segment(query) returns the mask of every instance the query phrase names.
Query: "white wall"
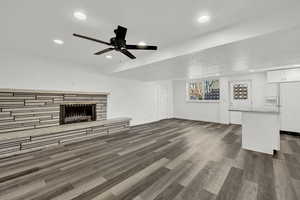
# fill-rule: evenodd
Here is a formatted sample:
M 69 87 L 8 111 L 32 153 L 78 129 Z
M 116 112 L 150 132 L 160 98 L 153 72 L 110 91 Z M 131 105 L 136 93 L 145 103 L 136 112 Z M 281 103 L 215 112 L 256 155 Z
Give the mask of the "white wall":
M 224 123 L 226 124 L 232 122 L 236 123 L 240 123 L 241 117 L 240 112 L 229 112 L 228 110 L 230 102 L 229 99 L 229 81 L 246 80 L 252 80 L 252 101 L 253 107 L 259 107 L 264 106 L 264 102 L 266 87 L 267 82 L 265 73 L 256 73 L 254 74 L 245 75 L 222 77 L 220 79 L 220 99 L 219 103 L 195 103 L 186 101 L 186 84 L 186 80 L 179 80 L 173 81 L 173 87 L 174 117 L 178 118 L 182 118 L 196 120 Z
M 161 102 L 169 104 L 173 107 L 172 102 L 165 93 L 163 94 L 164 90 L 158 90 L 158 88 L 167 88 L 168 93 L 171 89 L 167 82 L 162 83 L 158 82 L 150 83 L 146 83 L 109 77 L 94 72 L 90 70 L 85 69 L 85 66 L 80 66 L 75 64 L 62 62 L 55 62 L 46 58 L 41 58 L 34 56 L 24 56 L 1 53 L 0 58 L 0 71 L 1 75 L 0 82 L 0 88 L 38 89 L 53 90 L 67 90 L 105 92 L 111 92 L 108 101 L 108 118 L 119 117 L 132 117 L 132 125 L 144 123 L 158 120 L 167 115 L 172 115 L 172 110 L 164 110 L 160 113 L 162 107 Z
M 174 112 L 174 116 L 175 118 L 179 118 L 195 120 L 206 121 L 215 122 L 219 122 L 220 120 L 220 110 L 219 103 L 201 103 L 187 102 L 186 99 L 186 81 L 184 80 L 176 80 L 178 81 L 173 81 L 173 92 Z

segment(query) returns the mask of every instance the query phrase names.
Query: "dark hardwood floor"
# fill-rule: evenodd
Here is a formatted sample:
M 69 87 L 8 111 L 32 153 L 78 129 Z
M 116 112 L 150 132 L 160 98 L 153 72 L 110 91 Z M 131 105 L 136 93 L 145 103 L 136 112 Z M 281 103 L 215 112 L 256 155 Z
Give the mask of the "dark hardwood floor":
M 58 199 L 63 200 L 73 199 L 78 200 L 98 200 L 102 199 L 113 200 L 121 199 L 150 200 L 286 200 L 295 200 L 300 199 L 300 137 L 281 135 L 281 150 L 274 157 L 241 149 L 241 126 L 227 125 L 173 119 L 134 127 L 129 131 L 82 142 L 50 148 L 3 159 L 0 160 L 0 200 L 6 200 L 10 199 L 19 200 L 31 199 L 36 200 Z

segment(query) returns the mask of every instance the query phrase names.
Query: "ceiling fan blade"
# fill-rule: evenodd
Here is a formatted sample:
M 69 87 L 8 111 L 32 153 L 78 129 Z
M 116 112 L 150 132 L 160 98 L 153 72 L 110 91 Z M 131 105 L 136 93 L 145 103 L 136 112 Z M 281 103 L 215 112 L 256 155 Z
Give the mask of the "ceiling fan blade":
M 109 48 L 105 49 L 95 53 L 94 55 L 100 55 L 111 51 L 115 49 L 116 48 Z
M 119 27 L 114 31 L 116 35 L 116 38 L 120 39 L 125 40 L 125 39 L 127 32 L 127 28 L 121 26 L 117 26 Z
M 144 45 L 146 46 L 138 45 L 126 45 L 126 49 L 139 50 L 157 50 L 158 49 L 157 46 L 152 46 Z
M 125 55 L 132 59 L 136 59 L 136 57 L 128 51 L 126 49 L 122 49 L 121 52 Z
M 73 36 L 85 39 L 96 42 L 108 45 L 112 45 L 110 43 L 96 39 L 81 35 L 77 34 L 73 34 Z

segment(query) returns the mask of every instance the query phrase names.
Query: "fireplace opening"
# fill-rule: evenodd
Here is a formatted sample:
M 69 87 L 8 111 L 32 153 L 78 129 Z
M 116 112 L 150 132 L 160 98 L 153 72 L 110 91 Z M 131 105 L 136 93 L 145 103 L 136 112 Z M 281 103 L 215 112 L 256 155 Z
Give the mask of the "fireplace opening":
M 91 121 L 95 121 L 96 119 L 96 104 L 67 104 L 65 105 L 60 105 L 60 124 L 67 124 L 74 123 Z

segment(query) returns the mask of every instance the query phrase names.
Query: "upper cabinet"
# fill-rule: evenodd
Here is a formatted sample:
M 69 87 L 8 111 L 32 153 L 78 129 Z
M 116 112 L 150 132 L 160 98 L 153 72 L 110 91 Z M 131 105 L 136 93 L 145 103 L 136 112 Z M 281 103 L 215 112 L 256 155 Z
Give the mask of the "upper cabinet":
M 300 69 L 296 68 L 297 69 L 291 69 L 281 70 L 271 71 L 267 72 L 267 81 L 270 83 L 290 82 L 293 82 L 300 81 Z

